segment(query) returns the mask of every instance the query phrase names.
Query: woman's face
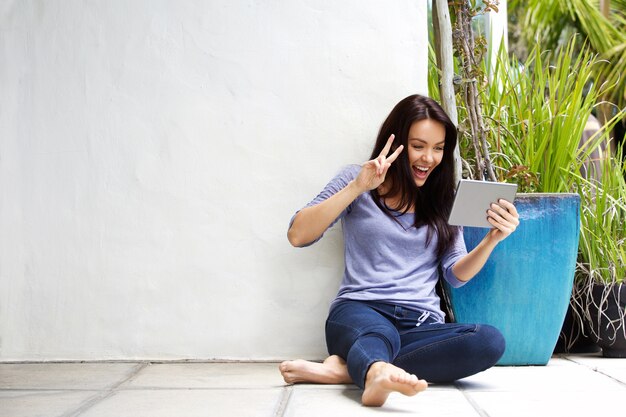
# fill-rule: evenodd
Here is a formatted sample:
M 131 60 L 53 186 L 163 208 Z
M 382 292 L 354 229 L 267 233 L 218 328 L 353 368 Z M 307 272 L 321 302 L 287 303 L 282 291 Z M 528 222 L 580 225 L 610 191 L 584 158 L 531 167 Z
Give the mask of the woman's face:
M 409 131 L 407 144 L 408 152 L 408 158 L 416 185 L 419 187 L 423 186 L 434 169 L 442 160 L 444 152 L 445 138 L 446 131 L 444 125 L 437 121 L 429 119 L 423 119 L 412 124 Z

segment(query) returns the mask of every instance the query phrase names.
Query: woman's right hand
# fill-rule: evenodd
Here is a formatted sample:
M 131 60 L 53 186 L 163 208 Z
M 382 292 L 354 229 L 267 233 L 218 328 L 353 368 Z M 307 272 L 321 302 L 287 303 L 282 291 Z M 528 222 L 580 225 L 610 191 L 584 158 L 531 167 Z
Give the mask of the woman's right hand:
M 386 174 L 390 166 L 397 158 L 404 148 L 401 144 L 391 155 L 387 156 L 390 150 L 395 137 L 392 133 L 385 146 L 377 158 L 366 162 L 362 166 L 360 171 L 357 177 L 354 181 L 358 188 L 364 192 L 372 190 L 377 188 L 384 182 Z
M 362 193 L 376 188 L 384 182 L 386 174 L 389 168 L 403 150 L 403 146 L 399 146 L 391 155 L 387 157 L 395 136 L 391 135 L 378 157 L 363 164 L 357 177 L 345 187 L 330 197 L 318 204 L 305 208 L 298 212 L 288 232 L 289 242 L 294 246 L 303 246 L 312 242 L 320 237 L 323 233 L 341 213 L 351 203 Z

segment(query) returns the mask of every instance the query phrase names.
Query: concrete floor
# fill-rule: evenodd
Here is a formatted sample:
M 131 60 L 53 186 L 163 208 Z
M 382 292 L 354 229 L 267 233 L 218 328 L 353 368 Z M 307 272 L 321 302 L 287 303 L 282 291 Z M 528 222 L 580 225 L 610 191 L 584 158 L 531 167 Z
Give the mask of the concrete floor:
M 626 360 L 579 355 L 554 357 L 546 367 L 496 367 L 448 386 L 430 386 L 427 391 L 411 398 L 393 394 L 382 408 L 374 409 L 360 406 L 360 391 L 353 386 L 284 385 L 275 363 L 152 363 L 148 362 L 116 363 L 0 363 L 0 417 L 64 416 L 110 417 L 179 417 L 183 416 L 250 417 L 265 416 L 316 417 L 380 415 L 458 416 L 509 417 L 623 415 L 626 403 Z

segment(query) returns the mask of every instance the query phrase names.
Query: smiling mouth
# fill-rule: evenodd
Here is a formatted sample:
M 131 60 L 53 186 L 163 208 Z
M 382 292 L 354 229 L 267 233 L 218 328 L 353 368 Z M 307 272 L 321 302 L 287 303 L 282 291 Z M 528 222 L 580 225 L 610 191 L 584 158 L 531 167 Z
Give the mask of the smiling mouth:
M 418 166 L 414 166 L 412 167 L 414 175 L 414 176 L 418 178 L 418 179 L 422 179 L 426 178 L 430 170 L 430 168 Z

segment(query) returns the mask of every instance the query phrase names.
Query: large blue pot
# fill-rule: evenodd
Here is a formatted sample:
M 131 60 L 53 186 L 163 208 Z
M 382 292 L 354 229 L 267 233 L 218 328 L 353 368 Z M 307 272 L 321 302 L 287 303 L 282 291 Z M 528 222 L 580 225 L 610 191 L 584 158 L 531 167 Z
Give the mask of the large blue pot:
M 515 232 L 497 246 L 479 274 L 463 287 L 455 289 L 446 285 L 455 318 L 458 323 L 481 323 L 493 325 L 501 331 L 506 341 L 506 350 L 498 365 L 545 365 L 549 361 L 561 329 L 571 295 L 577 256 L 580 225 L 580 198 L 578 194 L 518 194 L 515 204 L 520 216 L 520 224 Z M 464 236 L 468 251 L 475 248 L 489 229 L 465 227 Z

